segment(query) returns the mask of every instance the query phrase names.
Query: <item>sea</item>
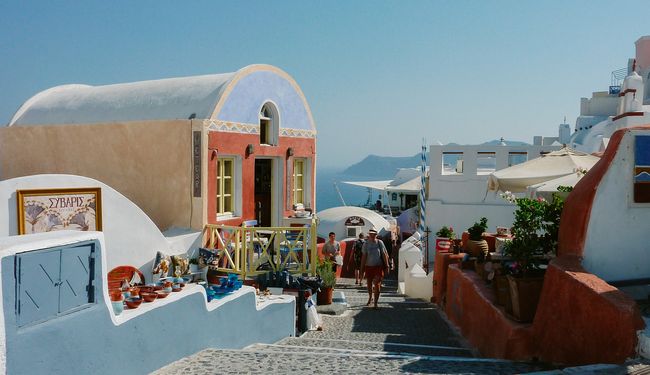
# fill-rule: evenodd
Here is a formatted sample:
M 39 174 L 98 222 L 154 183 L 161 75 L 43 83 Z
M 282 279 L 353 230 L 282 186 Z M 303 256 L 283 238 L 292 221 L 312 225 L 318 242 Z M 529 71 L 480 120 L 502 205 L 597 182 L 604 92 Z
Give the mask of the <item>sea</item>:
M 389 180 L 394 177 L 394 173 L 384 176 L 365 176 L 345 174 L 342 170 L 331 168 L 322 167 L 317 169 L 316 182 L 316 210 L 317 212 L 334 207 L 346 205 L 351 206 L 363 206 L 368 200 L 369 197 L 367 188 L 342 183 L 342 181 L 364 181 Z M 370 199 L 370 203 L 374 204 L 380 194 L 377 190 L 373 190 Z M 338 186 L 341 195 L 340 197 L 335 186 Z

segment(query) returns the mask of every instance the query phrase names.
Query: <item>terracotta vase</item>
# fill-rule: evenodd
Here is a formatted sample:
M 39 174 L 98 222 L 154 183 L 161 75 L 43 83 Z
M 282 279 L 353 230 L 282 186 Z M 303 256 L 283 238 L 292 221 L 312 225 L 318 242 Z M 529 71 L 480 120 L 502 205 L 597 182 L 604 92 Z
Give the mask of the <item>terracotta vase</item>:
M 533 277 L 519 278 L 507 275 L 510 289 L 510 297 L 512 304 L 512 314 L 516 321 L 527 323 L 533 321 L 541 293 L 544 277 Z
M 333 296 L 333 289 L 334 288 L 331 287 L 327 288 L 321 288 L 317 295 L 317 304 L 320 305 L 327 305 L 332 304 Z
M 481 253 L 486 256 L 489 251 L 489 247 L 487 241 L 483 240 L 478 241 L 472 240 L 468 240 L 466 246 L 466 250 L 468 254 L 473 257 L 478 257 Z
M 110 290 L 109 295 L 110 293 L 110 299 L 112 302 L 116 302 L 123 301 L 124 298 L 121 290 L 117 289 L 113 290 Z

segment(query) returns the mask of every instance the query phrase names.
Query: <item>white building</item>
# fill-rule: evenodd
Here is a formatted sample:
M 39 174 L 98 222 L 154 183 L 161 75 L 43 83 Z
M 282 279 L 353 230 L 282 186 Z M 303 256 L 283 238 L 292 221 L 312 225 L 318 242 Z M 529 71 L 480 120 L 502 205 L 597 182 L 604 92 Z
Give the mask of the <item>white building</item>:
M 594 92 L 591 98 L 581 98 L 580 115 L 576 120 L 575 131 L 570 142 L 572 148 L 591 153 L 604 151 L 613 132 L 619 129 L 648 123 L 650 119 L 650 36 L 643 36 L 636 41 L 636 57 L 628 60 L 626 75 L 621 85 L 612 85 L 607 92 Z
M 487 191 L 487 180 L 490 173 L 537 157 L 542 153 L 557 150 L 561 148 L 555 140 L 552 145 L 543 145 L 544 141 L 539 141 L 540 144 L 511 146 L 503 143 L 499 145 L 430 145 L 430 168 L 426 206 L 426 225 L 431 232 L 429 239 L 429 261 L 433 260 L 434 235 L 443 226 L 452 226 L 458 235 L 483 217 L 488 219 L 489 231 L 495 231 L 497 226 L 510 226 L 514 219 L 513 214 L 515 206 L 503 199 L 497 194 Z

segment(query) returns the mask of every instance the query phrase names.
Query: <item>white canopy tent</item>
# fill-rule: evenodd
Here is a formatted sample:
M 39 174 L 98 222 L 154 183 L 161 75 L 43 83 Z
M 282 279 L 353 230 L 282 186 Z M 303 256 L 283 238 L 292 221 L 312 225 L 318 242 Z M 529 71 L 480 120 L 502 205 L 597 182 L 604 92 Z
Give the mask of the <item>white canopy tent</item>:
M 526 192 L 528 186 L 538 184 L 576 173 L 580 169 L 589 170 L 599 159 L 598 157 L 565 147 L 563 149 L 546 154 L 534 159 L 495 172 L 490 175 L 488 179 L 488 190 L 493 191 L 497 191 Z
M 379 181 L 341 181 L 341 182 L 349 185 L 358 186 L 364 187 L 372 189 L 381 190 L 383 191 L 392 181 L 393 180 L 381 180 Z
M 394 191 L 398 191 L 412 193 L 418 193 L 420 190 L 422 185 L 420 175 L 410 180 L 397 184 L 396 185 L 394 180 L 393 183 L 387 186 L 385 190 L 390 192 Z

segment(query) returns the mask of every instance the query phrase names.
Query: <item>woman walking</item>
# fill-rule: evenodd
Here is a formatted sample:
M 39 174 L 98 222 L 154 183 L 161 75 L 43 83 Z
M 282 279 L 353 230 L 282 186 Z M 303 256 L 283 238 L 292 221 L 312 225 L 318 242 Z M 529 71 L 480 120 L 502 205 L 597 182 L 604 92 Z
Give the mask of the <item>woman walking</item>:
M 365 242 L 362 249 L 361 269 L 362 279 L 364 275 L 367 280 L 367 288 L 369 296 L 367 307 L 374 301 L 374 309 L 378 309 L 378 300 L 380 293 L 381 284 L 384 274 L 388 274 L 388 257 L 386 248 L 383 242 L 377 238 L 377 231 L 373 228 L 368 231 L 368 238 Z

